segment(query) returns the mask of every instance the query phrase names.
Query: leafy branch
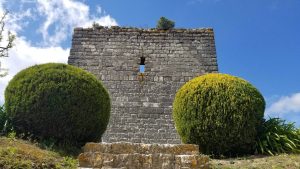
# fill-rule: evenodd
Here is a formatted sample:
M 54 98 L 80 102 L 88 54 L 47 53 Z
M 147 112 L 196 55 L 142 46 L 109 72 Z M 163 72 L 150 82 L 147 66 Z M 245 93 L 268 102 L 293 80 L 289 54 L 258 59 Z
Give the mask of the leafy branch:
M 0 47 L 0 57 L 8 57 L 8 50 L 13 47 L 13 42 L 15 39 L 15 35 L 14 35 L 9 31 L 8 30 L 7 37 L 7 43 L 4 43 L 4 45 L 2 45 L 2 41 L 4 37 L 3 34 L 5 30 L 4 28 L 5 26 L 5 19 L 8 13 L 8 11 L 6 11 L 0 19 L 0 44 L 1 44 Z M 1 61 L 0 63 L 0 77 L 3 77 L 7 75 L 8 74 L 6 70 L 1 68 Z M 4 71 L 4 73 L 1 73 L 1 71 Z

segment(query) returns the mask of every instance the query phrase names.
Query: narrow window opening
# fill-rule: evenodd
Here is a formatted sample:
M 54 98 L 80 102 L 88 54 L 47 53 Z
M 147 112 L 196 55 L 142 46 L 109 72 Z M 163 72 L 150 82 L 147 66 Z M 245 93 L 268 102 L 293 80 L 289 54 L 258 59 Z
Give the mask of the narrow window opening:
M 145 71 L 145 57 L 141 57 L 140 68 L 140 73 L 144 73 Z

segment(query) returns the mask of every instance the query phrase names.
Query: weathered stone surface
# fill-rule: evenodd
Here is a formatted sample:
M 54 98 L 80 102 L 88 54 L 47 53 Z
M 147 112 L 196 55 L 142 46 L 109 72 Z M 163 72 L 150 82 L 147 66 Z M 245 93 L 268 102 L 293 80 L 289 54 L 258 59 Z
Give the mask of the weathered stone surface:
M 152 154 L 161 153 L 165 154 L 184 155 L 198 155 L 199 153 L 199 148 L 197 145 L 191 144 L 141 144 L 137 143 L 121 142 L 116 142 L 114 143 L 87 143 L 84 147 L 84 152 L 99 152 L 103 153 L 124 154 L 136 153 L 143 154 Z
M 213 30 L 209 28 L 205 29 L 177 29 L 165 31 L 164 30 L 127 28 L 106 28 L 101 27 L 93 29 L 75 28 L 68 63 L 82 68 L 93 73 L 102 81 L 109 91 L 112 101 L 112 108 L 110 121 L 107 129 L 102 141 L 109 142 L 124 141 L 140 143 L 167 143 L 176 144 L 181 143 L 180 139 L 175 129 L 172 118 L 172 104 L 176 91 L 186 82 L 194 77 L 207 73 L 218 71 L 216 54 Z M 145 73 L 139 73 L 139 67 L 142 55 L 145 59 Z
M 80 167 L 87 167 L 103 169 L 106 168 L 112 168 L 135 169 L 181 169 L 185 168 L 188 169 L 192 169 L 209 168 L 208 163 L 209 157 L 202 155 L 201 156 L 197 150 L 198 146 L 192 145 L 168 145 L 158 144 L 152 145 L 148 144 L 128 143 L 111 143 L 107 144 L 97 143 L 88 143 L 84 148 L 84 153 L 80 154 L 78 158 Z M 111 147 L 120 148 L 119 151 Z M 174 147 L 177 149 L 174 152 Z
M 136 153 L 132 154 L 113 154 L 94 152 L 90 152 L 86 153 L 79 154 L 79 163 L 80 167 L 102 168 L 114 168 L 137 169 L 180 169 L 185 168 L 192 169 L 209 168 L 208 160 L 208 156 L 194 155 L 185 155 L 163 154 L 140 154 Z M 81 161 L 84 159 L 86 161 Z

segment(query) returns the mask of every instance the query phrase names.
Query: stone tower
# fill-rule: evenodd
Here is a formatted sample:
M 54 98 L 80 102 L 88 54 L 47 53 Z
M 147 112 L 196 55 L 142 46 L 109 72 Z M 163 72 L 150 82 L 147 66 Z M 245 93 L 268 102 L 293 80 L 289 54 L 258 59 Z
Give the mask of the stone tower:
M 82 68 L 96 75 L 103 83 L 109 91 L 112 101 L 112 108 L 110 120 L 107 130 L 103 137 L 103 142 L 109 142 L 124 141 L 138 143 L 181 143 L 180 139 L 176 131 L 172 118 L 172 103 L 177 90 L 186 82 L 195 77 L 206 73 L 217 72 L 218 70 L 214 37 L 212 28 L 198 29 L 178 29 L 166 30 L 127 28 L 113 27 L 109 28 L 99 27 L 97 28 L 75 28 L 68 63 L 75 66 Z

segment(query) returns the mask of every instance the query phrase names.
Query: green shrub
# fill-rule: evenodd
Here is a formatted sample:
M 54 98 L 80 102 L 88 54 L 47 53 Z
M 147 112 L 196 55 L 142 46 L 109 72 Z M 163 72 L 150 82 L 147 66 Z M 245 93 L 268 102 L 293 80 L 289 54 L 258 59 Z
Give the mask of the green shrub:
M 175 24 L 175 22 L 168 19 L 164 17 L 161 17 L 157 24 L 157 29 L 161 29 L 166 30 L 174 28 Z
M 99 141 L 107 126 L 110 114 L 110 109 L 111 105 L 109 95 L 107 91 L 103 86 L 101 82 L 96 79 L 92 74 L 76 67 L 64 64 L 49 63 L 47 64 L 33 66 L 19 72 L 9 83 L 5 91 L 5 107 L 15 130 L 19 134 L 24 133 L 32 136 L 38 139 L 45 140 L 52 139 L 56 140 L 58 144 L 83 144 L 88 141 Z
M 2 106 L 0 106 L 0 133 L 1 135 L 5 135 L 12 131 L 12 127 L 10 121 L 10 120 L 5 109 L 4 105 Z
M 248 82 L 240 78 L 224 74 L 208 74 L 192 79 L 181 87 L 176 94 L 173 106 L 173 117 L 176 128 L 183 142 L 186 143 L 198 144 L 201 151 L 206 154 L 211 154 L 216 156 L 223 155 L 227 156 L 251 153 L 253 153 L 255 149 L 255 142 L 257 131 L 257 127 L 261 122 L 263 118 L 265 106 L 265 101 L 259 91 Z
M 294 123 L 287 123 L 283 120 L 279 118 L 269 118 L 268 120 L 264 122 L 262 126 L 258 129 L 257 145 L 256 149 L 257 153 L 264 154 L 273 155 L 283 153 L 300 153 L 300 136 L 299 129 L 297 129 L 294 125 Z
M 4 106 L 0 106 L 0 132 L 3 132 L 3 129 L 6 122 L 8 118 L 7 117 L 6 110 L 5 112 Z

